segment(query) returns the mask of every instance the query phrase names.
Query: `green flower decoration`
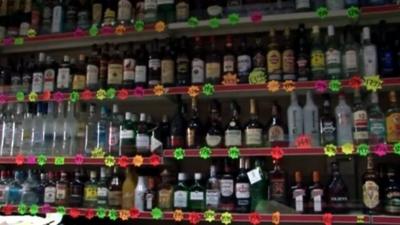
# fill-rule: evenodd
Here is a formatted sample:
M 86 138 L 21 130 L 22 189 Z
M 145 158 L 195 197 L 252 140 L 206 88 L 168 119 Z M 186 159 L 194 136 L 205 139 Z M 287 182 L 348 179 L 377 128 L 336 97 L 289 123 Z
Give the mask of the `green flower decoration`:
M 216 211 L 210 210 L 206 210 L 208 211 L 205 211 L 203 215 L 204 219 L 208 222 L 212 222 L 215 221 L 215 215 L 216 217 L 215 212 Z
M 201 148 L 200 148 L 199 152 L 199 156 L 203 159 L 209 159 L 212 153 L 212 149 L 206 146 Z
M 140 32 L 144 30 L 144 21 L 141 20 L 137 20 L 134 24 L 135 30 L 138 32 Z
M 223 212 L 225 213 L 222 213 L 220 217 L 221 223 L 225 224 L 226 225 L 231 224 L 232 222 L 232 218 L 233 220 L 232 214 L 228 212 Z
M 25 98 L 25 94 L 21 91 L 18 91 L 16 94 L 16 98 L 18 102 L 23 102 Z
M 24 38 L 22 37 L 18 37 L 14 39 L 14 45 L 23 45 L 24 43 Z
M 113 156 L 107 156 L 104 160 L 105 165 L 108 167 L 113 167 L 115 165 L 116 161 L 115 157 Z
M 393 151 L 395 154 L 400 156 L 400 142 L 395 144 L 394 143 L 393 150 Z
M 112 99 L 114 99 L 116 95 L 116 90 L 113 88 L 109 88 L 106 93 L 107 98 Z
M 119 215 L 120 214 L 116 211 L 118 210 L 112 209 L 110 211 L 109 209 L 108 216 L 110 219 L 110 220 L 114 221 L 118 219 Z
M 219 19 L 214 17 L 215 18 L 210 19 L 209 22 L 209 27 L 213 28 L 211 29 L 215 29 L 218 28 L 220 25 L 220 21 Z
M 89 32 L 90 36 L 91 36 L 93 37 L 98 35 L 99 31 L 98 26 L 95 24 L 94 24 L 90 27 Z
M 96 213 L 97 217 L 101 219 L 105 218 L 106 214 L 106 210 L 104 208 L 100 207 L 96 209 Z
M 55 157 L 54 164 L 58 166 L 64 165 L 65 163 L 65 158 L 62 156 L 57 156 L 59 157 Z
M 193 16 L 189 18 L 187 22 L 190 27 L 194 28 L 198 26 L 199 22 L 198 18 Z
M 37 159 L 37 163 L 39 166 L 43 166 L 45 165 L 47 161 L 47 157 L 44 155 L 42 154 L 38 156 Z
M 317 16 L 321 19 L 323 19 L 327 17 L 328 15 L 328 11 L 327 7 L 319 7 L 316 12 Z
M 335 145 L 331 144 L 327 145 L 324 148 L 324 152 L 328 157 L 332 157 L 336 155 L 337 149 L 337 147 Z
M 234 25 L 238 24 L 238 23 L 240 19 L 240 15 L 237 13 L 232 13 L 228 15 L 228 18 L 229 24 Z
M 22 203 L 20 204 L 19 204 L 17 209 L 18 213 L 22 215 L 27 213 L 28 209 L 28 206 Z
M 34 215 L 38 214 L 39 210 L 39 209 L 38 205 L 34 204 L 35 205 L 31 205 L 29 209 L 29 213 L 32 215 Z
M 333 92 L 339 92 L 342 86 L 341 81 L 337 80 L 333 80 L 329 81 L 329 89 Z
M 360 15 L 361 12 L 359 8 L 355 6 L 352 6 L 348 8 L 347 11 L 347 16 L 352 19 L 358 19 Z
M 358 144 L 357 151 L 357 152 L 359 155 L 364 157 L 368 155 L 370 151 L 369 150 L 369 145 L 365 144 L 360 144 L 359 146 Z
M 182 160 L 185 156 L 185 150 L 182 148 L 176 148 L 174 151 L 174 158 L 177 160 Z
M 80 94 L 76 91 L 74 91 L 70 93 L 70 102 L 75 103 L 78 101 L 79 101 L 80 97 Z
M 240 155 L 240 151 L 239 148 L 235 147 L 230 147 L 228 151 L 228 156 L 232 159 L 238 159 Z
M 265 71 L 255 68 L 249 75 L 249 83 L 252 84 L 265 84 L 267 80 L 266 77 Z
M 207 96 L 212 96 L 214 94 L 215 90 L 214 85 L 213 85 L 209 83 L 205 84 L 202 88 L 203 94 Z
M 157 208 L 153 208 L 151 211 L 151 215 L 153 219 L 158 220 L 162 219 L 163 217 L 163 211 L 161 209 Z
M 59 206 L 56 208 L 56 212 L 62 215 L 65 215 L 66 214 L 66 210 L 64 206 Z

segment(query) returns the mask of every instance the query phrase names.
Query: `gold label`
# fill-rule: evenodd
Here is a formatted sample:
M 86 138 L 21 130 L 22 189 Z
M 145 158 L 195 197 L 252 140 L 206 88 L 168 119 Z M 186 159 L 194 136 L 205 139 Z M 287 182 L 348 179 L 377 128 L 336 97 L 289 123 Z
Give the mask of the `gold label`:
M 84 200 L 89 201 L 96 201 L 97 199 L 97 188 L 93 186 L 88 186 L 90 187 L 85 187 L 84 192 Z
M 375 182 L 371 181 L 366 181 L 364 185 L 363 186 L 363 200 L 364 204 L 367 208 L 372 209 L 378 206 L 379 204 L 379 187 Z
M 121 64 L 109 64 L 108 66 L 108 70 L 107 83 L 110 84 L 120 84 L 122 83 L 123 65 Z
M 86 76 L 81 74 L 77 75 L 75 75 L 73 79 L 73 89 L 78 90 L 83 90 L 85 88 L 86 80 Z
M 268 52 L 267 57 L 267 63 L 268 73 L 280 73 L 281 67 L 281 53 L 277 50 L 272 50 Z
M 317 69 L 324 69 L 325 65 L 325 57 L 323 52 L 319 50 L 315 51 L 313 51 L 311 57 L 311 64 L 312 68 Z
M 162 60 L 161 63 L 161 83 L 165 84 L 166 83 L 173 83 L 174 81 L 174 61 L 172 60 Z
M 206 63 L 206 77 L 209 78 L 219 78 L 221 75 L 221 64 L 217 62 Z
M 172 205 L 171 206 L 172 189 L 163 189 L 159 191 L 159 199 L 158 206 L 162 209 L 170 209 Z
M 393 113 L 386 117 L 387 139 L 387 141 L 390 143 L 394 143 L 400 141 L 400 113 Z

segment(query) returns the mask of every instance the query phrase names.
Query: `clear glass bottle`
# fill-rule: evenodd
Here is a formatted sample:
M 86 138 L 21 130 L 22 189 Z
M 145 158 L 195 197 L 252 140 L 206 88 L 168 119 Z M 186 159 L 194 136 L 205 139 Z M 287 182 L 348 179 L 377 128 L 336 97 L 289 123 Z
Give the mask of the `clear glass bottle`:
M 37 204 L 39 203 L 39 197 L 37 191 L 39 185 L 37 181 L 34 179 L 32 170 L 29 170 L 27 179 L 22 183 L 21 198 L 21 203 L 28 205 Z
M 87 156 L 91 156 L 91 151 L 95 148 L 97 147 L 97 120 L 95 112 L 95 106 L 94 104 L 90 104 L 89 109 L 89 113 L 88 117 L 87 122 L 85 125 L 85 137 L 84 150 L 84 154 Z
M 0 204 L 5 204 L 6 200 L 6 192 L 8 185 L 8 181 L 7 172 L 5 170 L 1 170 L 0 175 Z
M 32 154 L 32 134 L 33 120 L 32 115 L 34 112 L 34 107 L 35 107 L 31 102 L 28 106 L 28 109 L 24 115 L 24 117 L 22 123 L 22 133 L 19 146 L 18 152 L 24 154 Z
M 312 146 L 320 146 L 319 125 L 319 112 L 317 107 L 315 104 L 312 96 L 311 91 L 307 91 L 306 103 L 303 108 L 304 118 L 304 125 L 303 123 L 304 130 L 304 134 L 309 135 L 310 139 L 311 137 L 311 142 Z
M 378 67 L 377 50 L 376 45 L 374 45 L 371 41 L 370 27 L 364 27 L 362 31 L 362 44 L 360 53 L 361 57 L 362 72 L 362 76 L 373 76 L 378 74 Z
M 118 116 L 118 105 L 114 104 L 112 108 L 112 114 L 108 124 L 108 154 L 110 154 L 114 156 L 118 156 L 119 155 L 119 151 L 120 131 L 120 126 L 121 122 Z
M 78 122 L 76 118 L 75 119 L 74 109 L 74 105 L 70 102 L 68 102 L 67 113 L 67 114 L 64 121 L 64 130 L 65 134 L 64 138 L 65 146 L 63 154 L 71 156 L 71 155 L 75 155 L 77 145 L 76 136 L 78 132 Z
M 17 171 L 15 171 L 14 174 L 14 178 L 9 184 L 7 189 L 6 190 L 6 195 L 5 200 L 6 204 L 10 204 L 17 205 L 21 202 L 22 188 L 21 182 L 23 175 L 21 172 Z
M 295 146 L 295 142 L 298 136 L 302 134 L 303 132 L 303 109 L 299 106 L 296 95 L 293 91 L 291 94 L 291 102 L 287 110 L 288 122 L 288 130 L 289 140 L 290 146 Z
M 337 133 L 337 146 L 341 146 L 347 143 L 351 143 L 353 142 L 352 119 L 352 111 L 350 107 L 346 102 L 345 95 L 343 94 L 339 94 L 339 100 L 338 104 L 335 109 L 336 120 L 337 130 L 336 135 Z

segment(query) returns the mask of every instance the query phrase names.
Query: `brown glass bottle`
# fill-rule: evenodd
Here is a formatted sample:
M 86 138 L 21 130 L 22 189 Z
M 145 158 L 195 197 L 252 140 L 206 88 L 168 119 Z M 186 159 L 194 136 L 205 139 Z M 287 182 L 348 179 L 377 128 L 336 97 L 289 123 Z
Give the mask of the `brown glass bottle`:
M 107 86 L 107 81 L 108 65 L 110 58 L 109 54 L 110 48 L 110 46 L 107 42 L 102 48 L 102 50 L 100 60 L 99 79 L 99 87 L 102 88 L 106 88 Z
M 192 116 L 188 123 L 186 131 L 186 139 L 187 147 L 190 148 L 194 148 L 199 147 L 202 143 L 202 127 L 200 119 L 198 113 L 197 100 L 196 98 L 192 98 Z
M 235 73 L 236 69 L 236 58 L 233 49 L 232 36 L 227 34 L 225 42 L 225 47 L 223 59 L 223 73 L 224 75 L 228 73 Z
M 175 83 L 175 64 L 173 48 L 173 44 L 172 39 L 170 39 L 164 49 L 161 61 L 161 84 L 166 87 L 169 86 L 173 86 Z
M 283 80 L 291 80 L 295 81 L 296 80 L 295 69 L 295 54 L 294 50 L 293 41 L 289 28 L 285 28 L 284 33 L 284 44 L 282 54 L 282 66 Z
M 161 184 L 159 185 L 158 192 L 158 207 L 163 210 L 171 210 L 172 208 L 172 201 L 173 187 L 171 184 L 171 180 L 169 172 L 166 170 L 164 170 L 161 174 Z
M 109 88 L 113 88 L 117 89 L 121 87 L 122 86 L 123 74 L 123 64 L 121 56 L 118 45 L 115 45 L 112 54 L 111 58 L 108 63 L 107 76 L 107 87 Z
M 285 134 L 287 134 L 287 128 L 283 121 L 281 117 L 281 109 L 277 102 L 275 101 L 272 106 L 271 115 L 271 117 L 267 125 L 267 139 L 269 146 L 273 147 L 276 146 L 286 147 L 288 146 L 288 142 L 285 138 Z
M 161 59 L 160 57 L 158 40 L 157 39 L 152 42 L 150 56 L 149 54 L 148 67 L 148 85 L 149 87 L 153 87 L 161 83 Z
M 97 45 L 92 45 L 92 51 L 87 63 L 86 68 L 86 87 L 91 90 L 94 91 L 98 89 L 99 87 L 99 77 L 100 69 L 99 71 L 100 57 L 100 51 Z
M 278 161 L 274 161 L 274 168 L 273 170 L 269 172 L 270 183 L 269 190 L 269 200 L 271 200 L 276 201 L 280 203 L 285 204 L 287 200 L 286 195 L 286 176 L 284 171 L 280 169 L 279 163 Z
M 149 177 L 147 183 L 147 190 L 144 194 L 144 210 L 147 211 L 151 211 L 157 204 L 157 192 L 155 188 L 155 180 L 153 177 Z
M 232 174 L 232 170 L 229 159 L 225 159 L 224 162 L 224 170 L 222 176 L 221 174 L 220 183 L 220 188 L 221 192 L 220 201 L 220 205 L 219 209 L 225 211 L 231 211 L 234 209 L 235 205 L 235 191 L 234 193 L 235 183 L 234 178 Z
M 117 167 L 114 167 L 113 175 L 109 186 L 108 199 L 108 205 L 111 209 L 112 208 L 120 209 L 122 205 L 122 183 L 118 175 L 118 171 Z
M 294 176 L 295 178 L 295 185 L 291 187 L 291 191 L 292 199 L 291 197 L 292 206 L 298 213 L 302 213 L 305 211 L 306 193 L 306 189 L 302 181 L 302 175 L 300 171 L 296 171 Z
M 274 29 L 271 29 L 269 35 L 270 42 L 268 45 L 267 59 L 268 79 L 271 80 L 275 80 L 280 81 L 282 78 L 282 62 L 281 53 L 278 41 L 277 40 L 276 33 Z
M 324 188 L 320 182 L 320 173 L 317 171 L 313 171 L 312 178 L 313 182 L 312 186 L 309 187 L 310 199 L 310 210 L 308 211 L 315 213 L 319 213 L 323 212 L 325 207 L 324 196 Z
M 69 195 L 69 191 L 68 184 L 67 175 L 65 172 L 61 172 L 61 176 L 59 180 L 56 183 L 56 195 L 55 204 L 58 205 L 64 205 L 64 206 L 68 204 Z
M 367 171 L 364 173 L 363 178 L 363 187 L 362 185 L 363 196 L 364 212 L 368 214 L 376 214 L 379 209 L 380 201 L 379 178 L 377 173 L 374 169 L 374 167 L 373 156 L 369 155 L 367 158 Z
M 361 96 L 359 90 L 355 90 L 354 94 L 353 113 L 353 135 L 354 143 L 355 145 L 364 144 L 368 143 L 368 119 L 367 110 L 365 105 L 362 101 Z
M 76 66 L 75 67 L 73 74 L 72 89 L 76 91 L 83 91 L 86 87 L 86 59 L 85 55 L 81 54 L 79 56 L 79 60 Z
M 179 41 L 179 47 L 177 52 L 176 65 L 176 85 L 179 86 L 184 86 L 189 85 L 190 79 L 190 63 L 188 51 L 188 46 L 187 39 L 186 37 L 182 37 Z
M 214 84 L 218 84 L 220 83 L 221 75 L 221 60 L 220 55 L 218 52 L 216 48 L 215 39 L 214 37 L 210 37 L 210 49 L 206 57 L 206 72 L 205 74 L 206 82 Z

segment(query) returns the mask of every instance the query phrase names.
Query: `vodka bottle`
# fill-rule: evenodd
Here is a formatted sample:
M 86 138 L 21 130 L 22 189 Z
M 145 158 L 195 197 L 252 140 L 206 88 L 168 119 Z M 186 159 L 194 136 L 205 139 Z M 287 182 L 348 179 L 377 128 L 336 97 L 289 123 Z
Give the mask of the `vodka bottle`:
M 346 102 L 344 94 L 340 94 L 339 96 L 339 100 L 338 104 L 335 109 L 336 122 L 337 128 L 337 142 L 338 146 L 341 146 L 347 143 L 352 143 L 353 141 L 352 120 L 352 111 L 350 107 Z
M 68 102 L 68 106 L 67 113 L 66 117 L 64 121 L 64 128 L 65 136 L 64 140 L 66 143 L 62 145 L 66 146 L 62 155 L 74 155 L 74 154 L 76 150 L 76 141 L 75 137 L 78 131 L 78 128 L 77 121 L 74 114 L 74 105 L 70 102 Z
M 370 76 L 377 75 L 378 71 L 377 53 L 377 49 L 375 45 L 371 42 L 370 31 L 369 27 L 364 27 L 362 33 L 362 42 L 361 53 L 362 71 L 362 75 L 365 76 Z
M 296 94 L 292 92 L 291 97 L 291 103 L 287 111 L 288 121 L 288 126 L 289 140 L 290 146 L 294 146 L 296 138 L 303 133 L 303 111 L 301 107 L 300 107 L 298 103 Z
M 304 121 L 303 119 L 304 125 L 304 132 L 305 134 L 310 136 L 311 140 L 312 146 L 318 146 L 320 145 L 319 132 L 319 127 L 318 123 L 319 119 L 319 114 L 318 109 L 313 100 L 313 98 L 311 94 L 311 91 L 307 91 L 307 98 L 305 106 L 303 107 L 304 117 Z

